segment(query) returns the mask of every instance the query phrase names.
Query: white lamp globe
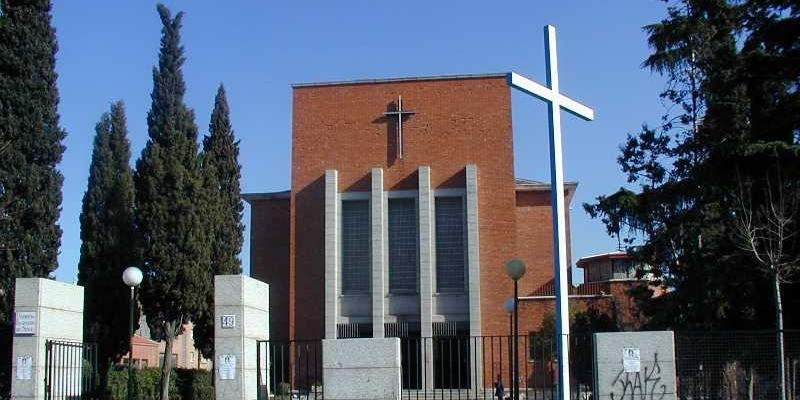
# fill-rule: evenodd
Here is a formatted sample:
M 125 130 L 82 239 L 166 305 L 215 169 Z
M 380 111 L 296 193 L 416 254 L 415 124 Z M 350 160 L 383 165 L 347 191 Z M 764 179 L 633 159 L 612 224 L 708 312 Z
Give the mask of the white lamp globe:
M 129 267 L 124 270 L 122 277 L 123 281 L 128 287 L 133 287 L 138 286 L 142 282 L 143 276 L 142 272 L 139 268 L 135 267 Z
M 513 296 L 512 298 L 508 298 L 504 303 L 504 307 L 506 311 L 510 314 L 514 312 L 515 306 L 515 302 Z
M 506 273 L 508 277 L 515 281 L 519 280 L 525 273 L 526 267 L 525 263 L 518 259 L 513 259 L 506 263 Z

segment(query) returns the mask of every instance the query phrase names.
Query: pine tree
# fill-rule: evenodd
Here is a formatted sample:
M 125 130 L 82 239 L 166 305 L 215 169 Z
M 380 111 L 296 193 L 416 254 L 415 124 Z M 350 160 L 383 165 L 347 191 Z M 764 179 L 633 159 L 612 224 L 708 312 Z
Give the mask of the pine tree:
M 152 105 L 147 117 L 149 139 L 137 164 L 135 177 L 137 226 L 140 232 L 142 267 L 144 278 L 141 289 L 141 304 L 154 338 L 165 341 L 165 355 L 161 376 L 161 400 L 168 400 L 169 375 L 173 365 L 171 355 L 175 337 L 181 333 L 186 322 L 204 317 L 202 313 L 208 312 L 207 300 L 213 284 L 210 263 L 209 239 L 205 211 L 205 189 L 201 178 L 194 113 L 184 103 L 185 85 L 181 69 L 184 59 L 183 48 L 180 43 L 181 13 L 172 18 L 168 9 L 160 3 L 157 8 L 163 25 L 158 67 L 154 68 L 153 77 Z
M 0 360 L 10 360 L 11 338 L 10 323 L 13 304 L 15 277 L 47 277 L 56 267 L 61 230 L 57 223 L 60 214 L 62 176 L 56 168 L 64 150 L 62 143 L 66 133 L 59 127 L 57 108 L 59 97 L 56 85 L 55 56 L 57 49 L 55 32 L 51 24 L 50 0 L 0 0 Z M 0 396 L 8 391 L 10 362 L 1 362 L 0 367 Z
M 758 185 L 769 185 L 764 173 L 783 168 L 787 191 L 797 187 L 800 180 L 800 115 L 796 84 L 800 78 L 797 50 L 800 40 L 796 27 L 800 25 L 800 8 L 796 3 L 779 0 L 721 1 L 684 0 L 669 6 L 667 19 L 646 27 L 653 53 L 643 65 L 667 76 L 669 82 L 661 97 L 674 105 L 677 112 L 665 115 L 661 126 L 630 135 L 618 160 L 630 183 L 638 186 L 638 191 L 622 189 L 585 207 L 590 215 L 601 218 L 612 235 L 629 235 L 631 250 L 670 289 L 669 294 L 653 298 L 648 290 L 637 294 L 643 299 L 643 310 L 654 317 L 652 321 L 655 328 L 748 328 L 756 325 L 769 326 L 775 319 L 770 311 L 772 299 L 762 294 L 771 292 L 773 277 L 762 272 L 749 253 L 739 247 L 737 220 L 742 211 L 736 195 L 745 181 L 759 194 Z M 784 250 L 790 259 L 800 254 L 798 244 L 788 244 Z M 768 204 L 754 199 L 753 210 Z
M 110 114 L 105 112 L 97 125 L 87 190 L 83 199 L 82 212 L 80 216 L 82 245 L 78 271 L 78 283 L 85 287 L 85 306 L 84 331 L 86 340 L 97 342 L 100 389 L 105 390 L 107 386 L 107 375 L 110 364 L 127 352 L 130 335 L 127 314 L 119 311 L 128 309 L 130 300 L 129 290 L 120 280 L 123 271 L 134 263 L 135 246 L 133 174 L 129 164 L 130 153 L 123 102 L 112 103 Z
M 241 168 L 238 162 L 239 147 L 231 125 L 228 105 L 224 87 L 220 85 L 217 93 L 209 127 L 210 134 L 205 136 L 203 142 L 203 174 L 208 192 L 209 221 L 209 231 L 212 235 L 211 254 L 212 269 L 215 275 L 241 273 L 240 261 L 238 257 L 243 243 L 243 226 L 241 221 L 243 208 L 240 187 Z M 206 358 L 213 356 L 213 337 L 214 333 L 213 296 L 209 300 L 209 310 L 208 317 L 195 321 L 194 334 L 195 344 Z

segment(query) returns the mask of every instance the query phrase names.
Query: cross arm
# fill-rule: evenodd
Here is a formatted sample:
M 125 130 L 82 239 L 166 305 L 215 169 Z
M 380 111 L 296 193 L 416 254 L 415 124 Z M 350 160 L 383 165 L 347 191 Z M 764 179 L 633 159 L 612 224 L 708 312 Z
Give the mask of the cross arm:
M 512 87 L 537 97 L 545 101 L 552 102 L 556 102 L 565 110 L 585 120 L 590 121 L 594 119 L 594 111 L 590 108 L 578 102 L 560 94 L 554 92 L 550 89 L 523 76 L 513 72 L 509 72 L 507 77 L 508 85 Z

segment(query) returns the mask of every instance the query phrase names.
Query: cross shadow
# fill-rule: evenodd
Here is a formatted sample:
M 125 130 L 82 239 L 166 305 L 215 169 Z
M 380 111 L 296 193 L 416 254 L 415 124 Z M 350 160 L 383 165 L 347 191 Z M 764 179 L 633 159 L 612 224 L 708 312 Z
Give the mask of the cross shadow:
M 383 115 L 375 119 L 371 123 L 380 124 L 386 124 L 386 142 L 387 140 L 386 162 L 387 166 L 393 166 L 398 160 L 397 154 L 398 152 L 398 136 L 397 132 L 398 126 L 398 121 L 396 116 L 391 116 Z M 397 111 L 398 107 L 396 100 L 387 104 L 386 108 L 386 112 L 392 112 Z

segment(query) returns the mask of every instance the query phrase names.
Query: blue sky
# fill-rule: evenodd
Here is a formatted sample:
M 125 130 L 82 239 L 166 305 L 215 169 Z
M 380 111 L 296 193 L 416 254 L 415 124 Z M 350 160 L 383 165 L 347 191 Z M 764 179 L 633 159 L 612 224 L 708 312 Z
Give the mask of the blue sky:
M 542 26 L 550 23 L 557 27 L 561 92 L 596 109 L 596 120 L 588 123 L 564 113 L 563 122 L 566 179 L 580 182 L 572 210 L 572 259 L 616 249 L 616 240 L 607 236 L 601 222 L 589 219 L 580 205 L 626 184 L 615 160 L 627 133 L 637 131 L 644 122 L 656 123 L 665 109 L 657 97 L 665 81 L 639 66 L 649 52 L 641 26 L 661 20 L 666 6 L 660 0 L 558 1 L 298 1 L 203 1 L 165 1 L 174 12 L 185 11 L 183 37 L 187 60 L 183 69 L 187 87 L 186 103 L 195 111 L 200 134 L 206 134 L 217 84 L 225 83 L 235 132 L 241 143 L 242 187 L 244 192 L 279 191 L 290 187 L 291 83 L 374 78 L 516 71 L 542 83 L 546 80 Z M 59 167 L 64 175 L 63 202 L 60 222 L 63 232 L 57 279 L 70 282 L 76 279 L 80 245 L 79 213 L 87 181 L 95 124 L 114 100 L 126 102 L 133 164 L 147 140 L 146 118 L 160 38 L 160 23 L 153 1 L 86 1 L 54 0 L 53 17 L 59 43 L 58 62 L 61 125 L 67 130 L 66 151 Z M 512 96 L 516 174 L 520 177 L 549 181 L 546 106 L 541 101 L 516 92 Z M 242 253 L 244 271 L 249 271 L 249 244 L 247 240 Z M 243 221 L 249 223 L 249 209 Z

